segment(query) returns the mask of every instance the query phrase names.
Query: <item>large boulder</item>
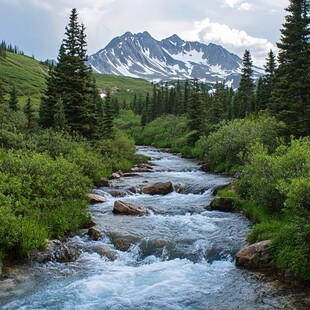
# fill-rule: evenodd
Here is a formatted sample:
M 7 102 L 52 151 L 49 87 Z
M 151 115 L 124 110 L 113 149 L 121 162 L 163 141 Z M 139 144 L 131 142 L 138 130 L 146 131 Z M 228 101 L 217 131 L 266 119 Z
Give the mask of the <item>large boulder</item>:
M 73 246 L 68 245 L 64 244 L 59 240 L 51 240 L 49 241 L 48 241 L 46 249 L 43 251 L 33 250 L 29 252 L 28 256 L 30 261 L 33 262 L 45 263 L 49 261 L 55 261 L 64 263 L 67 262 L 73 262 L 77 260 L 80 255 L 80 251 L 76 248 Z
M 106 198 L 97 194 L 90 193 L 92 194 L 88 194 L 89 201 L 91 204 L 100 203 L 106 202 Z
M 271 267 L 271 261 L 272 259 L 269 247 L 271 240 L 266 240 L 253 244 L 241 249 L 236 255 L 236 264 L 238 267 L 242 267 L 252 269 L 268 268 Z
M 142 187 L 141 191 L 143 194 L 156 195 L 165 195 L 174 191 L 172 182 L 168 181 L 169 182 L 158 183 L 151 185 Z
M 111 241 L 115 248 L 120 251 L 128 251 L 131 246 L 141 241 L 142 240 L 138 237 L 133 235 L 127 235 L 125 236 L 111 236 Z
M 95 181 L 95 186 L 98 187 L 108 187 L 110 186 L 109 181 L 107 178 L 100 178 L 99 180 Z
M 146 207 L 129 203 L 122 201 L 117 200 L 114 202 L 114 206 L 113 213 L 117 214 L 134 215 L 142 215 L 146 214 L 148 210 L 147 209 Z
M 213 211 L 215 210 L 223 212 L 233 212 L 235 211 L 234 202 L 232 199 L 228 198 L 219 197 L 215 197 L 213 201 L 210 203 L 209 208 L 209 209 Z

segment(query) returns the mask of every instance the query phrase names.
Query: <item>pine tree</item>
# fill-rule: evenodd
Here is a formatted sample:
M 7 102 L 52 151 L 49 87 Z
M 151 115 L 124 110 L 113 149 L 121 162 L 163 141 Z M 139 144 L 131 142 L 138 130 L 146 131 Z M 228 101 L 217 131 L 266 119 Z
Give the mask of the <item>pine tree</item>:
M 189 97 L 188 104 L 188 127 L 190 131 L 192 131 L 188 141 L 190 145 L 194 145 L 194 144 L 204 132 L 205 128 L 205 117 L 206 115 L 205 110 L 205 106 L 204 101 L 199 91 L 199 87 L 198 82 L 197 80 L 194 80 L 194 86 L 192 91 Z
M 97 104 L 94 96 L 92 75 L 91 70 L 85 63 L 87 59 L 86 48 L 85 26 L 78 23 L 78 14 L 76 9 L 72 9 L 69 22 L 65 29 L 65 38 L 62 43 L 59 52 L 57 66 L 51 70 L 50 75 L 47 81 L 47 90 L 44 98 L 41 103 L 40 112 L 40 123 L 45 127 L 54 127 L 55 117 L 55 106 L 60 99 L 63 103 L 66 123 L 66 128 L 72 132 L 76 132 L 87 138 L 93 138 L 97 136 L 98 132 Z
M 25 116 L 26 114 L 27 124 L 27 130 L 28 132 L 32 132 L 34 130 L 35 124 L 35 117 L 34 110 L 31 103 L 31 99 L 29 96 L 27 99 L 26 105 L 24 110 Z
M 2 79 L 0 79 L 0 107 L 3 105 L 4 101 L 4 91 Z
M 233 100 L 234 118 L 241 118 L 245 117 L 249 113 L 251 113 L 254 109 L 254 84 L 252 76 L 253 76 L 252 61 L 251 56 L 249 50 L 245 50 L 243 57 L 243 65 L 241 77 L 239 87 L 237 92 L 235 95 Z
M 208 105 L 207 118 L 210 125 L 215 125 L 222 121 L 222 120 L 226 120 L 230 119 L 230 108 L 232 101 L 233 94 L 228 87 L 227 87 L 222 83 L 217 83 L 214 88 L 214 92 L 212 96 L 212 101 L 210 101 L 210 105 Z
M 184 112 L 182 108 L 182 93 L 181 88 L 180 81 L 178 80 L 176 85 L 175 94 L 175 95 L 174 114 L 179 115 L 180 115 Z
M 18 110 L 18 101 L 16 88 L 17 87 L 13 86 L 10 93 L 9 104 L 9 106 L 11 110 L 16 111 Z
M 66 119 L 65 115 L 63 102 L 61 98 L 59 98 L 56 103 L 55 105 L 54 122 L 54 128 L 59 131 L 64 131 L 66 128 Z
M 265 70 L 265 75 L 262 77 L 260 77 L 258 83 L 256 92 L 256 96 L 255 111 L 258 112 L 258 111 L 266 109 L 269 103 L 273 86 L 276 66 L 276 59 L 274 54 L 272 50 L 270 50 L 267 57 L 266 61 L 266 65 L 264 66 Z
M 182 106 L 182 110 L 181 108 L 182 113 L 186 113 L 188 105 L 189 98 L 190 92 L 189 81 L 187 78 L 185 81 L 184 88 L 183 99 Z
M 114 136 L 113 122 L 114 120 L 114 113 L 112 99 L 109 91 L 108 91 L 105 99 L 104 106 L 103 126 L 102 130 L 103 138 L 106 139 L 112 139 Z
M 283 25 L 283 29 L 281 29 L 281 42 L 277 44 L 280 51 L 278 58 L 279 66 L 275 72 L 275 77 L 271 100 L 269 107 L 274 115 L 286 123 L 288 129 L 287 134 L 293 134 L 298 137 L 310 134 L 310 40 L 310 26 L 309 28 L 310 15 L 309 10 L 310 4 L 308 0 L 290 0 L 289 7 L 285 10 L 290 14 L 285 17 L 286 21 Z

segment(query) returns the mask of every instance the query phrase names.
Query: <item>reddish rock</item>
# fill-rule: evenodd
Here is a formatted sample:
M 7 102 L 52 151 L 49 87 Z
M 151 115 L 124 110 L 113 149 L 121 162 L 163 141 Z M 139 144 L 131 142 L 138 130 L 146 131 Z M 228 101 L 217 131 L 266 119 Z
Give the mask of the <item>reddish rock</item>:
M 143 206 L 137 205 L 130 203 L 125 202 L 117 200 L 114 202 L 114 206 L 113 213 L 117 214 L 134 215 L 143 215 L 147 213 L 147 208 L 146 208 Z
M 266 268 L 271 267 L 271 259 L 272 261 L 270 250 L 269 251 L 269 246 L 271 242 L 271 240 L 266 240 L 248 246 L 240 250 L 236 255 L 236 264 L 238 267 L 242 267 L 251 269 L 251 268 L 255 269 L 260 268 Z
M 95 194 L 88 194 L 89 200 L 91 204 L 106 202 L 106 198 L 102 196 Z
M 145 186 L 141 188 L 142 193 L 152 195 L 165 195 L 171 192 L 173 192 L 173 186 L 172 182 L 168 181 L 170 182 L 158 183 L 149 186 Z

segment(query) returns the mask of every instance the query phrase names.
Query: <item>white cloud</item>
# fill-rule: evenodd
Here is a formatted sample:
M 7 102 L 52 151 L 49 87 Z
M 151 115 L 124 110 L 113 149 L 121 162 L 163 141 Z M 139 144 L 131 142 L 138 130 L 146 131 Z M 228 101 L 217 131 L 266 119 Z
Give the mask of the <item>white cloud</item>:
M 252 9 L 253 9 L 253 4 L 246 2 L 242 0 L 223 0 L 223 4 L 222 7 L 227 7 L 240 10 L 248 11 Z
M 244 3 L 241 3 L 238 9 L 241 10 L 249 11 L 249 10 L 253 9 L 253 5 L 249 3 L 246 2 L 242 2 Z
M 226 48 L 231 52 L 233 52 L 240 56 L 242 56 L 245 49 L 250 50 L 251 54 L 254 64 L 260 66 L 265 63 L 265 59 L 269 50 L 271 49 L 275 50 L 275 46 L 266 39 L 253 37 L 246 33 L 245 31 L 233 28 L 231 28 L 227 25 L 218 23 L 211 22 L 209 18 L 203 19 L 205 20 L 195 22 L 195 30 L 185 34 L 188 39 L 196 40 L 201 42 L 208 43 L 213 43 L 221 45 Z

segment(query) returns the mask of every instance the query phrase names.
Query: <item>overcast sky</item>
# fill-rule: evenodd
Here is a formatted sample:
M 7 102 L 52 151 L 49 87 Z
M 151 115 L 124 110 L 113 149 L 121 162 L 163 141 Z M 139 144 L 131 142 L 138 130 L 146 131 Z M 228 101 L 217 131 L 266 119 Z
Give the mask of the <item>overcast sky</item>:
M 71 10 L 75 7 L 79 14 L 79 22 L 84 23 L 86 28 L 89 55 L 105 47 L 114 37 L 122 35 L 127 31 L 134 33 L 148 31 L 155 39 L 160 40 L 170 36 L 175 33 L 185 40 L 219 44 L 241 57 L 245 49 L 249 49 L 255 65 L 264 65 L 268 51 L 275 48 L 275 44 L 280 38 L 280 30 L 285 20 L 286 11 L 284 10 L 289 4 L 289 0 L 0 0 L 0 39 L 17 46 L 28 55 L 34 55 L 38 60 L 56 59 L 64 35 L 65 27 L 68 23 Z

